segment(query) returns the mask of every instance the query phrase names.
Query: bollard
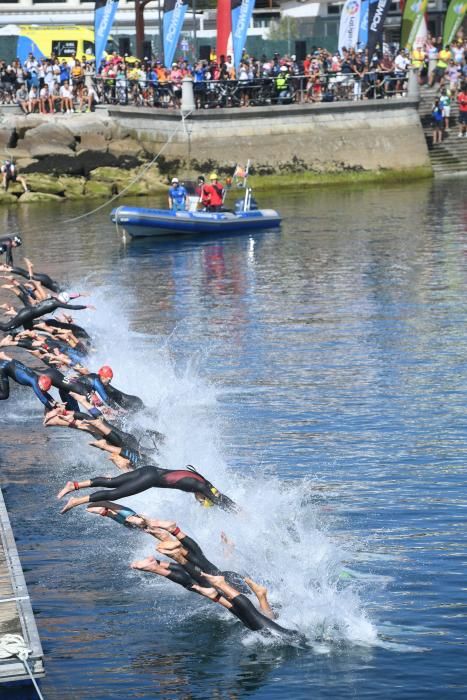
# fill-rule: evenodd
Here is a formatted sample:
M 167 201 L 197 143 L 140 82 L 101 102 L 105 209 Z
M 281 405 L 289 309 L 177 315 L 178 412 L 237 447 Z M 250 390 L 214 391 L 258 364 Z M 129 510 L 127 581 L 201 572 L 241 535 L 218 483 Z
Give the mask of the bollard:
M 419 69 L 415 69 L 411 67 L 408 70 L 408 78 L 407 95 L 408 97 L 419 101 L 420 99 Z
M 195 110 L 196 108 L 194 98 L 193 81 L 191 77 L 187 76 L 186 75 L 182 82 L 182 97 L 181 110 L 184 115 Z

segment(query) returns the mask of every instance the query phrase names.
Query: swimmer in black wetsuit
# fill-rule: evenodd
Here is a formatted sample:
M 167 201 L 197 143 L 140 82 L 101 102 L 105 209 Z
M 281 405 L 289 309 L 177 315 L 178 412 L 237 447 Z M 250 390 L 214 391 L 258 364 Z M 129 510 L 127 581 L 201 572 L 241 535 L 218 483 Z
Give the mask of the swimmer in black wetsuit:
M 127 394 L 115 388 L 110 383 L 114 376 L 112 368 L 107 365 L 102 366 L 97 373 L 88 372 L 87 368 L 80 366 L 74 368 L 79 372 L 81 381 L 87 384 L 100 394 L 103 401 L 113 408 L 121 408 L 125 410 L 137 411 L 143 409 L 144 405 L 142 401 L 139 397 Z
M 55 407 L 56 403 L 51 396 L 47 393 L 51 386 L 51 382 L 49 377 L 43 374 L 39 374 L 34 371 L 20 362 L 9 357 L 0 351 L 0 400 L 4 400 L 9 398 L 9 378 L 21 385 L 31 387 L 38 398 L 48 411 Z
M 30 280 L 39 281 L 44 287 L 58 294 L 62 290 L 59 284 L 48 275 L 44 273 L 33 273 L 33 264 L 26 258 L 24 258 L 28 269 L 21 268 L 13 265 L 14 264 L 7 261 L 7 266 L 0 266 L 0 270 L 9 272 Z
M 248 579 L 233 571 L 221 571 L 205 557 L 198 543 L 181 530 L 174 521 L 165 521 L 142 516 L 131 509 L 109 501 L 102 501 L 87 507 L 88 512 L 111 518 L 117 522 L 128 527 L 139 529 L 156 538 L 162 543 L 156 548 L 160 553 L 165 554 L 190 570 L 195 566 L 195 573 L 199 576 L 202 571 L 215 575 L 221 574 L 233 585 L 237 587 L 242 593 L 251 594 L 251 589 L 245 583 Z M 260 603 L 263 610 L 272 617 L 275 617 L 266 598 Z
M 13 259 L 12 249 L 18 247 L 22 245 L 22 240 L 20 236 L 17 235 L 9 237 L 4 237 L 0 239 L 0 255 L 5 254 L 6 256 L 6 262 L 8 266 L 12 266 L 14 264 Z
M 156 521 L 158 526 L 166 529 L 179 540 L 187 556 L 177 556 L 178 543 L 164 541 L 156 550 L 177 560 L 176 564 L 158 560 L 151 556 L 143 560 L 133 562 L 132 568 L 160 575 L 219 604 L 242 621 L 245 626 L 254 631 L 264 630 L 291 642 L 303 644 L 305 640 L 301 634 L 278 625 L 274 620 L 274 614 L 267 599 L 267 589 L 247 577 L 241 577 L 233 572 L 221 572 L 205 558 L 198 544 L 182 533 L 175 523 Z M 226 580 L 232 574 L 247 584 L 257 597 L 261 611 L 256 608 L 241 590 L 239 584 Z M 120 522 L 127 522 L 129 526 L 138 527 L 138 516 L 129 509 L 125 508 L 123 513 L 113 517 Z M 192 557 L 200 563 L 206 562 L 210 568 L 217 569 L 216 573 L 209 573 L 191 560 Z M 159 538 L 157 531 L 155 536 Z
M 63 302 L 56 298 L 51 298 L 40 302 L 33 306 L 23 308 L 18 312 L 14 318 L 6 322 L 0 322 L 0 331 L 9 332 L 21 326 L 32 331 L 34 320 L 46 314 L 52 313 L 59 308 L 74 309 L 72 310 L 95 309 L 90 305 L 74 305 Z
M 103 491 L 97 491 L 88 496 L 70 499 L 61 512 L 64 513 L 73 508 L 80 505 L 104 500 L 108 498 L 118 500 L 125 497 L 139 493 L 153 487 L 175 489 L 195 494 L 197 500 L 217 505 L 225 510 L 237 510 L 234 502 L 229 498 L 221 493 L 206 479 L 200 474 L 195 471 L 183 470 L 167 470 L 152 465 L 148 465 L 126 473 L 113 478 L 105 477 L 99 477 L 81 482 L 69 481 L 59 493 L 57 498 L 61 498 L 72 491 L 84 488 L 100 487 L 113 490 L 109 492 Z

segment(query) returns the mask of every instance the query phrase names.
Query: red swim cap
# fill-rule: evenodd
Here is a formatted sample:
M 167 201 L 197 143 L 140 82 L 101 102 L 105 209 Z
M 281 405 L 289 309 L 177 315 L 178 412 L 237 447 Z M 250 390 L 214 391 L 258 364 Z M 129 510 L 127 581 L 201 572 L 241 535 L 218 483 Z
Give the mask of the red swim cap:
M 47 375 L 40 375 L 38 379 L 38 384 L 41 391 L 47 391 L 51 388 L 52 384 L 52 382 L 51 378 Z
M 111 367 L 109 366 L 102 366 L 98 371 L 98 375 L 102 378 L 106 378 L 111 379 L 113 378 L 113 371 Z

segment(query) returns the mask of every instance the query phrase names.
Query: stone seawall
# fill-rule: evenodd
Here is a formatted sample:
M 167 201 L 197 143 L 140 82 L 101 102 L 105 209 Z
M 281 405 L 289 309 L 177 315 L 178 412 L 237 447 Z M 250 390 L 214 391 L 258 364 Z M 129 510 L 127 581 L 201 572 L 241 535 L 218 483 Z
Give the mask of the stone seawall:
M 273 109 L 251 108 L 192 112 L 183 121 L 178 112 L 149 108 L 119 107 L 100 108 L 93 114 L 53 115 L 2 114 L 0 126 L 0 156 L 14 158 L 20 171 L 26 175 L 30 192 L 23 195 L 20 184 L 11 184 L 8 193 L 0 193 L 0 203 L 88 197 L 103 197 L 118 193 L 131 181 L 138 179 L 128 192 L 129 197 L 165 191 L 170 177 L 175 174 L 187 176 L 216 169 L 222 175 L 231 174 L 236 164 L 251 160 L 253 174 L 295 181 L 301 176 L 310 184 L 333 175 L 344 183 L 346 174 L 385 177 L 393 173 L 422 176 L 431 175 L 431 166 L 415 100 L 405 99 L 376 102 L 278 106 Z M 143 169 L 159 152 L 158 161 L 139 178 Z

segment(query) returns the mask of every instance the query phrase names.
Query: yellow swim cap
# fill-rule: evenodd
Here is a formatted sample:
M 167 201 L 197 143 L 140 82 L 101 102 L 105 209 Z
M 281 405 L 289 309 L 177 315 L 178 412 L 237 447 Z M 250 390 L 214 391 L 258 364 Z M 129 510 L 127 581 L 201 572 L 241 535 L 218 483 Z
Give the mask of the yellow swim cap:
M 217 180 L 218 178 L 217 174 L 214 172 L 212 172 L 209 177 L 210 180 Z

